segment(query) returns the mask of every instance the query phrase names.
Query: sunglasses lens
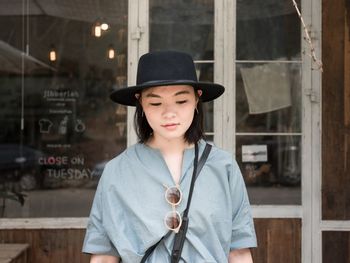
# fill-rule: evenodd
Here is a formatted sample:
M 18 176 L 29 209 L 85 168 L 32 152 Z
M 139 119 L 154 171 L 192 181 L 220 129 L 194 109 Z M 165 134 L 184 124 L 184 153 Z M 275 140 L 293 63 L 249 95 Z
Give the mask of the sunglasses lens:
M 170 211 L 166 216 L 165 219 L 165 223 L 167 227 L 171 230 L 175 230 L 176 229 L 180 226 L 181 222 L 181 218 L 178 212 L 174 211 Z
M 181 195 L 182 195 L 180 190 L 176 187 L 171 187 L 169 188 L 168 188 L 165 194 L 166 198 L 166 199 L 170 204 L 175 205 L 179 204 L 181 200 Z

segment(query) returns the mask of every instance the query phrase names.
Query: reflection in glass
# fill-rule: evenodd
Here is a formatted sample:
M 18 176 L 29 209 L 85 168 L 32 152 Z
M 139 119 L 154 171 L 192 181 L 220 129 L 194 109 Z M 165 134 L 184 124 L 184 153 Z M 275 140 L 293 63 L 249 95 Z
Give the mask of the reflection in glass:
M 300 188 L 301 180 L 301 136 L 289 136 L 237 136 L 236 147 L 236 159 L 240 167 L 250 195 L 250 199 L 253 204 L 300 204 L 301 200 Z
M 213 37 L 214 33 L 214 1 L 212 0 L 207 1 L 187 0 L 176 1 L 168 0 L 150 0 L 150 51 L 165 50 L 171 49 L 183 51 L 192 55 L 195 60 L 213 60 L 213 51 L 214 41 Z
M 125 86 L 127 77 L 127 1 L 107 1 L 92 3 L 77 1 L 64 3 L 40 0 L 32 3 L 26 20 L 22 18 L 22 8 L 9 10 L 7 5 L 0 4 L 1 13 L 0 20 L 0 86 L 2 110 L 0 114 L 1 129 L 0 136 L 0 169 L 3 176 L 0 177 L 0 193 L 9 192 L 14 198 L 26 193 L 23 208 L 20 203 L 9 199 L 5 200 L 6 207 L 1 209 L 0 217 L 33 217 L 88 216 L 96 185 L 107 160 L 111 159 L 126 147 L 126 108 L 115 104 L 109 100 L 109 94 L 115 88 Z M 92 32 L 97 22 L 107 22 L 109 27 L 101 31 L 101 36 L 97 38 Z M 112 46 L 115 51 L 115 57 L 108 59 L 108 49 Z M 27 54 L 23 56 L 24 64 L 21 53 L 26 50 Z M 51 52 L 55 50 L 55 60 Z M 23 131 L 21 127 L 21 119 L 23 119 Z M 23 104 L 21 98 L 22 94 L 24 98 Z M 3 200 L 0 194 L 1 204 Z
M 238 63 L 236 73 L 236 114 L 237 132 L 301 132 L 301 65 L 294 63 L 267 63 L 263 64 L 249 63 Z
M 213 82 L 214 76 L 214 72 L 213 63 L 195 63 L 197 75 L 199 81 L 204 82 Z M 204 116 L 203 122 L 204 130 L 205 133 L 211 133 L 214 131 L 213 120 L 213 108 L 214 106 L 213 101 L 209 101 L 211 102 L 206 102 L 202 104 L 203 108 Z
M 292 2 L 288 0 L 264 0 L 266 1 L 254 0 L 249 1 L 243 0 L 237 0 L 237 25 L 236 23 L 237 34 L 236 41 L 237 47 L 236 60 L 300 60 L 301 56 L 300 21 Z M 300 7 L 300 0 L 297 2 Z

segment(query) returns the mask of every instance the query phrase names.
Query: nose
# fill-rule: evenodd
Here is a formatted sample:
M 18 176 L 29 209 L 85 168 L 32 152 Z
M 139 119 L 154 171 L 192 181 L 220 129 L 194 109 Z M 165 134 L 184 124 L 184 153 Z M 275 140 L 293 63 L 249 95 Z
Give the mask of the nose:
M 176 110 L 172 106 L 168 104 L 169 105 L 164 105 L 164 107 L 162 115 L 164 118 L 169 119 L 174 118 L 176 115 Z

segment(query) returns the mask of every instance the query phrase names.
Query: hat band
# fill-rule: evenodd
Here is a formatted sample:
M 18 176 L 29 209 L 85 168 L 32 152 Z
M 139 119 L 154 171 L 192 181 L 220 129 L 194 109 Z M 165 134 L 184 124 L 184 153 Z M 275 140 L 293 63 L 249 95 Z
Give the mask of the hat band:
M 143 84 L 137 84 L 140 85 L 151 85 L 155 84 L 159 85 L 164 84 L 170 84 L 175 83 L 173 84 L 180 83 L 197 83 L 197 81 L 191 80 L 151 80 L 153 81 L 148 81 L 141 83 Z

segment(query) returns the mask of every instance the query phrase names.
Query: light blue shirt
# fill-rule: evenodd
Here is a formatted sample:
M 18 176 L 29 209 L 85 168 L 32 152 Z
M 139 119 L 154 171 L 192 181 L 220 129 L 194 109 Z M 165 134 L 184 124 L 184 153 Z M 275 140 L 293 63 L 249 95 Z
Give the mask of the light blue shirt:
M 139 143 L 130 147 L 118 156 L 107 163 L 97 188 L 87 228 L 83 249 L 84 253 L 114 255 L 122 258 L 123 263 L 135 263 L 140 262 L 146 250 L 161 239 L 168 231 L 164 223 L 164 215 L 173 208 L 165 200 L 165 186 L 174 186 L 174 181 L 160 151 Z M 189 215 L 189 225 L 180 262 L 193 263 L 220 263 L 227 262 L 230 250 L 251 247 L 256 247 L 256 237 L 246 188 L 238 166 L 230 153 L 213 146 L 209 156 L 195 184 Z M 190 184 L 193 170 L 194 148 L 184 150 L 180 187 L 184 197 L 176 209 L 182 214 L 186 207 Z M 174 232 L 158 245 L 146 262 L 151 263 L 166 263 L 170 261 L 174 238 Z M 205 146 L 205 140 L 199 140 L 199 157 L 203 151 Z

